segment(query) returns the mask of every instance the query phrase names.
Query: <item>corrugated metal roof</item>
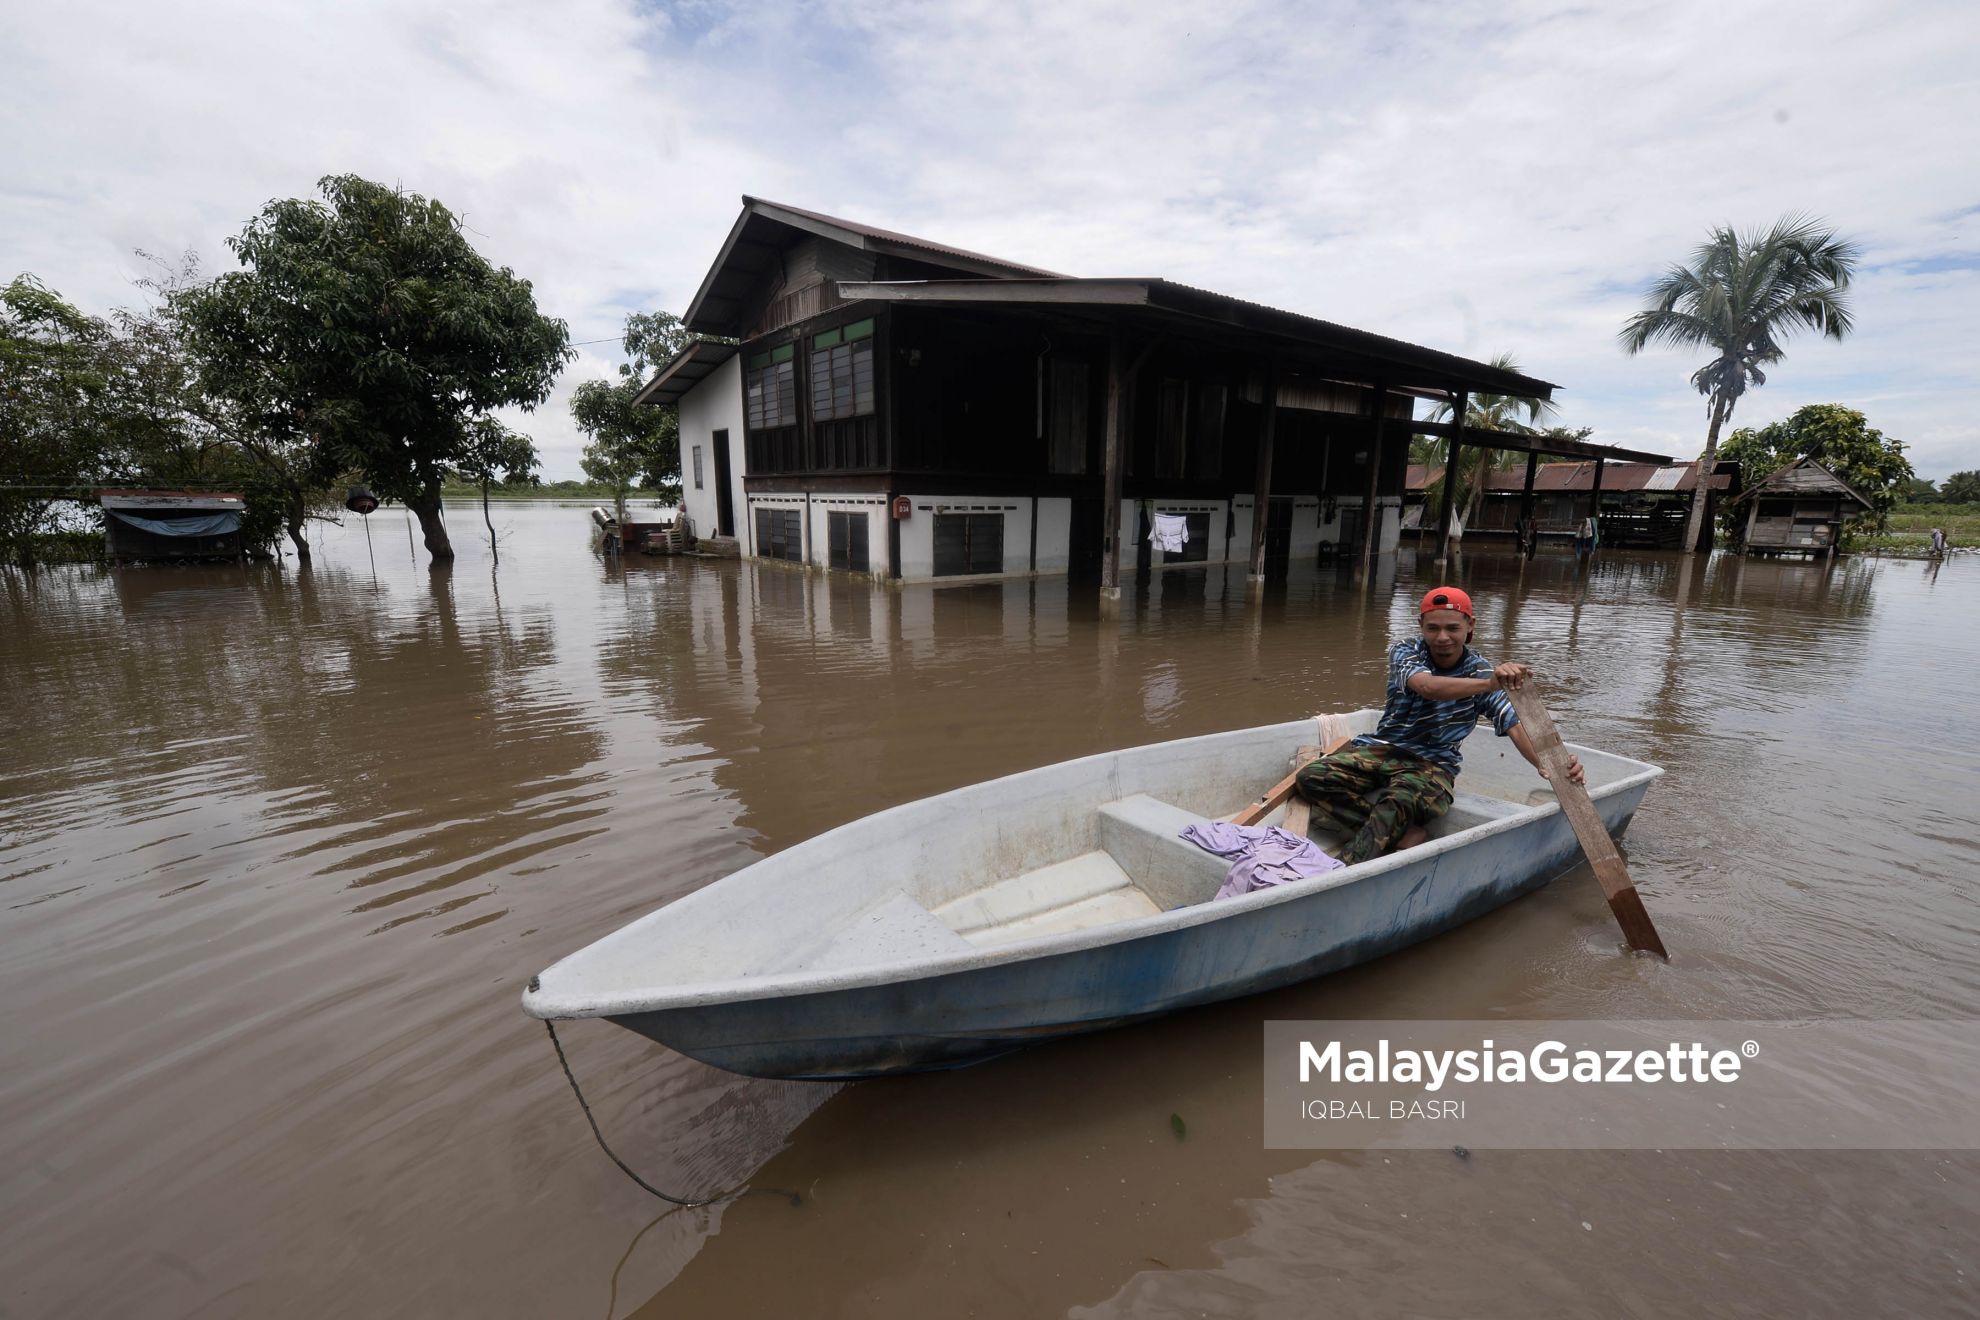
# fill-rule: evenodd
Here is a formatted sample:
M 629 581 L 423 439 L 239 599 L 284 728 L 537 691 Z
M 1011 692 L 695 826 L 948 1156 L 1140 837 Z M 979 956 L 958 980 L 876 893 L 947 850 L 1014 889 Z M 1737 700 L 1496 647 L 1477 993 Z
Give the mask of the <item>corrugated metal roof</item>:
M 136 489 L 100 489 L 96 492 L 100 505 L 107 509 L 139 510 L 144 509 L 163 509 L 187 511 L 243 511 L 245 505 L 243 496 L 234 493 Z
M 1602 489 L 1606 493 L 1645 491 L 1665 493 L 1686 493 L 1696 488 L 1696 462 L 1673 465 L 1657 465 L 1620 461 L 1603 463 Z M 1536 467 L 1534 489 L 1536 493 L 1586 492 L 1593 489 L 1595 463 L 1591 461 L 1542 463 Z M 1495 469 L 1487 475 L 1487 492 L 1523 492 L 1525 476 L 1523 465 L 1512 469 Z M 1442 477 L 1443 467 L 1428 468 L 1412 464 L 1408 469 L 1408 489 L 1420 490 Z M 1712 488 L 1724 489 L 1730 478 L 1720 474 L 1709 483 Z
M 1760 494 L 1829 495 L 1845 495 L 1866 509 L 1875 508 L 1871 503 L 1819 461 L 1809 458 L 1802 458 L 1768 475 L 1747 488 L 1741 496 L 1741 500 Z

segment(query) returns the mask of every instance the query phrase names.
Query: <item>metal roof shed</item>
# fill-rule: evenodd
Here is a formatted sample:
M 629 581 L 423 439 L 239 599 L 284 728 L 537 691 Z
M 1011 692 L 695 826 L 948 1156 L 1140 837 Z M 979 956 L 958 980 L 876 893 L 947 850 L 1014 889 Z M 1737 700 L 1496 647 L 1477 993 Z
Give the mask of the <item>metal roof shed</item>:
M 98 501 L 104 510 L 107 551 L 111 562 L 210 560 L 239 558 L 245 551 L 241 528 L 245 505 L 243 497 L 235 493 L 113 489 L 98 490 Z

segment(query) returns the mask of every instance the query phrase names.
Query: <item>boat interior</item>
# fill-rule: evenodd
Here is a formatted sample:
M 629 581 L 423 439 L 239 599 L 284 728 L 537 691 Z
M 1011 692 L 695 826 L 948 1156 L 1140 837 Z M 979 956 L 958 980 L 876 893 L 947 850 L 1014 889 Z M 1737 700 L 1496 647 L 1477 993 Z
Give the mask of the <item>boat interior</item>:
M 1374 727 L 1380 712 L 1368 710 L 1144 746 L 1039 768 L 913 802 L 853 822 L 770 856 L 624 927 L 544 972 L 543 1012 L 593 1013 L 768 977 L 832 978 L 872 967 L 987 954 L 1212 902 L 1230 863 L 1179 837 L 1189 824 L 1237 816 L 1291 771 L 1301 747 L 1330 746 Z M 1429 846 L 1551 802 L 1552 791 L 1506 740 L 1483 728 L 1466 742 L 1452 809 L 1429 826 Z M 1655 767 L 1579 746 L 1592 794 Z M 1409 861 L 1405 852 L 1296 882 L 1317 889 L 1348 885 Z M 1345 840 L 1309 830 L 1320 847 L 1333 853 Z M 1280 806 L 1254 823 L 1285 824 L 1287 811 Z
M 1088 849 L 988 881 L 932 906 L 904 890 L 896 891 L 799 955 L 789 970 L 818 970 L 1017 944 L 1043 937 L 1113 924 L 1214 900 L 1231 863 L 1180 837 L 1184 827 L 1210 819 L 1233 819 L 1266 784 L 1229 784 L 1207 810 L 1203 796 L 1219 790 L 1199 785 L 1185 804 L 1139 792 L 1096 805 Z M 1466 764 L 1449 811 L 1427 827 L 1428 843 L 1552 802 L 1554 794 L 1509 744 L 1481 728 L 1482 737 L 1466 742 Z M 1310 824 L 1291 803 L 1274 808 L 1255 823 L 1267 826 L 1293 824 L 1332 856 L 1347 840 Z M 1588 768 L 1590 788 L 1598 786 L 1599 761 L 1616 760 L 1615 778 L 1635 764 L 1594 754 Z M 1348 868 L 1313 879 L 1314 884 L 1350 883 L 1362 869 Z M 1300 760 L 1296 752 L 1285 757 L 1285 774 Z

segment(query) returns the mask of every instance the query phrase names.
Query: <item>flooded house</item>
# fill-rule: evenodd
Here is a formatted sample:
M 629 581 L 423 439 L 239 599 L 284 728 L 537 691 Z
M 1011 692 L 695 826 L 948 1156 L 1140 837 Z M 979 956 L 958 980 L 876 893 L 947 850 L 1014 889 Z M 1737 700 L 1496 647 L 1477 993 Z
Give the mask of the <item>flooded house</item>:
M 1520 469 L 1490 469 L 1474 520 L 1465 526 L 1466 533 L 1514 537 L 1522 519 L 1542 538 L 1571 541 L 1583 518 L 1598 517 L 1603 545 L 1674 550 L 1681 544 L 1698 480 L 1699 462 L 1669 463 L 1580 458 L 1570 461 L 1536 463 L 1529 487 Z M 1443 465 L 1411 464 L 1407 474 L 1404 530 L 1414 530 L 1424 521 L 1425 494 L 1443 478 Z M 1722 459 L 1707 478 L 1707 529 L 1719 500 L 1739 492 L 1740 464 Z
M 1742 542 L 1746 554 L 1829 556 L 1839 553 L 1846 520 L 1874 510 L 1874 506 L 1820 462 L 1805 457 L 1762 478 L 1744 492 L 1740 501 L 1746 505 Z
M 245 550 L 240 526 L 245 508 L 244 497 L 236 493 L 130 489 L 103 489 L 96 492 L 104 517 L 107 556 L 113 565 L 143 561 L 223 560 L 240 558 Z
M 694 535 L 750 556 L 905 581 L 1063 573 L 1097 575 L 1112 590 L 1122 574 L 1210 562 L 1243 562 L 1259 577 L 1336 552 L 1368 557 L 1396 548 L 1411 433 L 1452 434 L 1453 426 L 1413 420 L 1416 399 L 1461 400 L 1471 390 L 1550 398 L 1551 383 L 1343 325 L 1156 278 L 1077 278 L 761 199 L 748 198 L 683 317 L 688 330 L 711 339 L 691 344 L 646 382 L 640 401 L 678 406 L 686 513 Z

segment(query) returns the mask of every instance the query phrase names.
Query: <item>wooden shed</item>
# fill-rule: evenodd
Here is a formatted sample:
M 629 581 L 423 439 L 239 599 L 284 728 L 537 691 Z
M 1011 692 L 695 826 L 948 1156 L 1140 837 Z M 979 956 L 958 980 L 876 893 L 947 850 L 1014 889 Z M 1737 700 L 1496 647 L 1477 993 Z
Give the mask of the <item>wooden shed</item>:
M 1680 547 L 1698 479 L 1698 462 L 1665 464 L 1597 459 L 1538 463 L 1528 491 L 1518 470 L 1491 469 L 1475 521 L 1466 528 L 1467 535 L 1515 535 L 1522 516 L 1528 519 L 1537 537 L 1571 540 L 1584 517 L 1598 516 L 1603 546 L 1672 549 Z M 1720 459 L 1706 479 L 1708 527 L 1719 502 L 1740 489 L 1741 466 L 1737 461 Z M 1420 508 L 1428 487 L 1442 479 L 1443 466 L 1411 464 L 1407 474 L 1407 498 Z M 1415 523 L 1405 514 L 1405 530 L 1423 520 L 1421 514 Z
M 1832 556 L 1839 552 L 1844 522 L 1875 507 L 1822 464 L 1811 458 L 1802 458 L 1753 484 L 1738 499 L 1748 504 L 1743 541 L 1746 554 Z
M 243 496 L 234 493 L 113 489 L 96 492 L 104 512 L 108 556 L 112 564 L 139 561 L 223 560 L 240 558 L 244 551 L 241 524 L 245 506 Z

